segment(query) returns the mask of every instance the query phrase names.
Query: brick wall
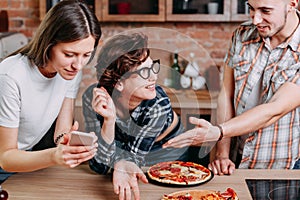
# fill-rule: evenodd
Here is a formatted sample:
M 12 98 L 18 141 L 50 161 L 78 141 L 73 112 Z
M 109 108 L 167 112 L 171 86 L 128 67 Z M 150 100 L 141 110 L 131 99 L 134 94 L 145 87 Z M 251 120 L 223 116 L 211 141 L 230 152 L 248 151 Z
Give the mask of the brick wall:
M 6 10 L 8 11 L 9 21 L 9 30 L 11 31 L 15 31 L 24 33 L 26 36 L 31 37 L 39 23 L 40 23 L 39 18 L 39 0 L 1 0 L 0 3 L 0 10 Z
M 189 49 L 194 49 L 194 52 L 200 63 L 200 67 L 204 67 L 206 71 L 208 66 L 214 65 L 221 67 L 223 64 L 223 60 L 228 48 L 232 32 L 239 23 L 199 23 L 201 22 L 193 23 L 141 23 L 103 23 L 102 21 L 101 25 L 103 33 L 102 40 L 104 40 L 114 35 L 124 31 L 146 29 L 146 30 L 151 29 L 150 34 L 151 40 L 150 44 L 156 47 L 160 46 L 170 53 L 165 54 L 160 51 L 155 53 L 151 52 L 154 58 L 160 58 L 167 65 L 171 63 L 171 52 L 173 52 L 177 49 L 183 49 L 179 55 L 183 60 L 188 59 Z M 82 85 L 83 88 L 95 81 L 94 78 L 95 73 L 93 67 L 87 67 L 83 70 L 84 74 Z M 200 49 L 190 47 L 193 42 L 197 43 L 202 48 Z M 185 37 L 190 38 L 192 41 L 187 42 L 181 38 Z M 166 34 L 161 33 L 161 29 L 165 30 Z M 187 48 L 187 52 L 183 50 Z
M 205 49 L 206 54 L 201 57 L 210 57 L 217 66 L 221 66 L 223 62 L 223 59 L 228 47 L 231 34 L 234 29 L 238 24 L 234 23 L 188 23 L 181 22 L 175 23 L 167 22 L 169 23 L 106 23 L 100 22 L 103 31 L 102 40 L 121 32 L 146 27 L 152 27 L 152 33 L 154 39 L 153 44 L 161 44 L 162 46 L 175 44 L 179 45 L 181 49 L 188 48 L 192 45 L 188 42 L 180 41 L 177 35 L 180 34 L 186 37 L 190 37 L 195 42 Z M 40 22 L 39 19 L 39 0 L 0 0 L 0 9 L 8 11 L 9 21 L 9 31 L 15 31 L 24 33 L 29 38 L 31 38 Z M 86 67 L 83 71 L 84 75 L 81 87 L 83 89 L 90 84 L 95 81 L 95 70 L 91 67 Z M 174 34 L 156 34 L 159 29 L 169 30 L 166 32 L 174 32 Z M 167 60 L 169 57 L 165 55 L 163 59 Z M 203 63 L 208 62 L 204 59 L 201 59 Z M 169 51 L 174 51 L 174 49 L 169 49 Z M 163 54 L 159 54 L 159 56 L 164 56 Z

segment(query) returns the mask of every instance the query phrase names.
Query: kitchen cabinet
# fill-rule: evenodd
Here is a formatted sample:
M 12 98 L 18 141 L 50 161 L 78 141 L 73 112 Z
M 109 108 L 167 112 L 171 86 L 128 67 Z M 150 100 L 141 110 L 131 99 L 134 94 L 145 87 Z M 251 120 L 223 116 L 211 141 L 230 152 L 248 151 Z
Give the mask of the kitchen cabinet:
M 167 94 L 171 102 L 173 110 L 181 117 L 181 121 L 185 128 L 189 129 L 193 127 L 189 122 L 189 117 L 191 116 L 203 118 L 209 121 L 213 124 L 216 124 L 216 117 L 217 101 L 218 91 L 198 90 L 197 91 L 190 89 L 176 90 L 172 88 L 163 87 Z
M 241 0 L 237 1 L 232 1 L 231 6 L 231 17 L 230 21 L 246 21 L 246 20 L 250 19 L 249 14 L 249 9 L 247 4 L 247 0 Z
M 198 21 L 213 22 L 230 21 L 230 7 L 231 1 L 229 0 L 220 0 L 214 2 L 218 5 L 217 12 L 218 13 L 210 14 L 209 15 L 208 6 L 209 2 L 210 4 L 210 0 L 194 1 L 189 0 L 187 1 L 188 3 L 187 7 L 183 4 L 181 3 L 185 0 L 166 0 L 166 9 L 167 7 L 166 16 L 166 21 L 176 21 L 176 22 L 180 21 L 184 22 L 189 21 L 194 22 Z
M 99 21 L 108 22 L 181 22 L 219 22 L 242 21 L 246 21 L 249 17 L 247 13 L 246 0 L 169 0 L 86 0 L 98 17 Z M 44 18 L 45 14 L 51 7 L 53 1 L 60 1 L 58 0 L 39 0 L 40 17 L 41 21 Z M 209 14 L 208 9 L 208 5 L 210 2 L 214 2 L 218 4 L 217 12 L 213 14 Z M 124 2 L 127 3 L 126 7 L 120 10 L 121 4 L 125 5 Z
M 61 0 L 39 0 L 39 16 L 40 20 L 44 20 L 42 19 L 46 16 L 45 15 L 50 8 L 60 1 L 63 1 Z M 101 16 L 102 0 L 85 0 L 85 1 L 96 14 L 99 20 L 101 21 Z
M 137 21 L 142 22 L 165 22 L 165 0 L 127 0 L 124 6 L 124 0 L 102 0 L 102 21 L 112 21 L 129 22 L 133 22 Z M 125 5 L 128 9 L 122 9 Z M 100 0 L 96 1 L 97 4 Z
M 46 1 L 44 0 L 39 0 L 39 16 L 41 21 L 43 18 L 44 18 L 47 11 Z

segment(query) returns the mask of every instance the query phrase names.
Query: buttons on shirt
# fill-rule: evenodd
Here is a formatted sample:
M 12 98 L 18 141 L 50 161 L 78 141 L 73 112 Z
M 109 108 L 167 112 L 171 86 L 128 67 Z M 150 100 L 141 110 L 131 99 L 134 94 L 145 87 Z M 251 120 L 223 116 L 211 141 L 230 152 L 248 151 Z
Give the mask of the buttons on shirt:
M 283 81 L 285 81 L 283 77 L 281 77 L 281 76 L 277 78 L 277 81 L 281 84 L 285 82 Z

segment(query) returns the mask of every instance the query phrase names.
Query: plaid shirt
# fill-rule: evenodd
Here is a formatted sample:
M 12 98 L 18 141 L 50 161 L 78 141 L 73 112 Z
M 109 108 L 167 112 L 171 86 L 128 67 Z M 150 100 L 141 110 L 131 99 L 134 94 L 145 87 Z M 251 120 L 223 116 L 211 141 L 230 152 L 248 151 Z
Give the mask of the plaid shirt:
M 251 93 L 255 88 L 260 87 L 259 92 L 254 98 L 258 105 L 259 104 L 267 103 L 281 86 L 286 82 L 292 82 L 300 86 L 299 72 L 300 68 L 300 25 L 296 30 L 292 36 L 288 38 L 285 42 L 273 49 L 269 48 L 265 39 L 260 37 L 254 25 L 247 21 L 239 27 L 234 33 L 229 51 L 225 58 L 225 63 L 234 70 L 235 83 L 234 100 L 236 115 L 240 115 L 248 109 L 247 105 L 250 97 L 254 97 Z M 267 127 L 258 130 L 249 134 L 245 142 L 243 152 L 242 161 L 239 167 L 246 168 L 291 169 L 296 161 L 299 159 L 300 154 L 299 150 L 300 130 L 299 122 L 300 118 L 300 107 L 288 113 L 273 124 Z
M 95 83 L 87 88 L 85 92 L 83 93 L 82 98 L 82 106 L 86 132 L 92 132 L 99 133 L 101 129 L 101 125 L 99 120 L 97 119 L 96 114 L 93 109 L 92 106 L 92 104 L 93 90 L 97 85 L 97 83 Z
M 103 139 L 100 134 L 103 118 L 98 114 L 96 119 L 96 115 L 91 106 L 92 89 L 97 85 L 91 85 L 83 95 L 82 99 L 83 103 L 83 111 L 85 119 L 85 126 L 87 131 L 93 131 L 97 133 L 99 145 L 97 154 L 91 164 L 95 166 L 91 168 L 98 168 L 100 163 L 110 167 L 112 167 L 115 162 L 122 159 L 134 162 L 140 166 L 145 165 L 145 158 L 149 153 L 151 151 L 156 151 L 165 141 L 159 143 L 155 143 L 156 138 L 166 130 L 171 124 L 173 120 L 173 113 L 170 101 L 168 97 L 161 87 L 156 86 L 156 97 L 151 100 L 145 100 L 137 107 L 132 111 L 130 118 L 124 121 L 117 117 L 115 128 L 115 139 L 113 143 L 109 145 Z M 173 137 L 183 131 L 183 125 L 180 123 L 176 131 L 169 134 L 166 138 Z M 172 151 L 178 153 L 179 151 L 173 149 L 167 149 L 167 153 Z M 183 150 L 179 150 L 181 154 Z M 94 171 L 102 171 L 102 169 Z M 105 168 L 102 165 L 100 168 Z M 161 158 L 154 158 L 158 160 Z

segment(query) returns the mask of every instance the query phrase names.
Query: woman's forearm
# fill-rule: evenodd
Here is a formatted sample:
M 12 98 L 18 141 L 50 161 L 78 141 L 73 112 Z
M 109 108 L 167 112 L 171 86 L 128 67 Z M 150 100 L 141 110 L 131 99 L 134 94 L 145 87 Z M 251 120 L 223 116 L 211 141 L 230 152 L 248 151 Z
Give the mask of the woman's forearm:
M 115 136 L 115 122 L 114 120 L 108 121 L 109 120 L 104 120 L 101 130 L 101 135 L 104 141 L 108 144 L 112 144 L 114 140 Z
M 49 149 L 38 151 L 25 151 L 14 149 L 3 152 L 1 156 L 1 168 L 6 171 L 11 172 L 29 172 L 41 169 L 52 166 L 56 164 L 53 158 L 55 152 L 55 148 L 51 148 Z

